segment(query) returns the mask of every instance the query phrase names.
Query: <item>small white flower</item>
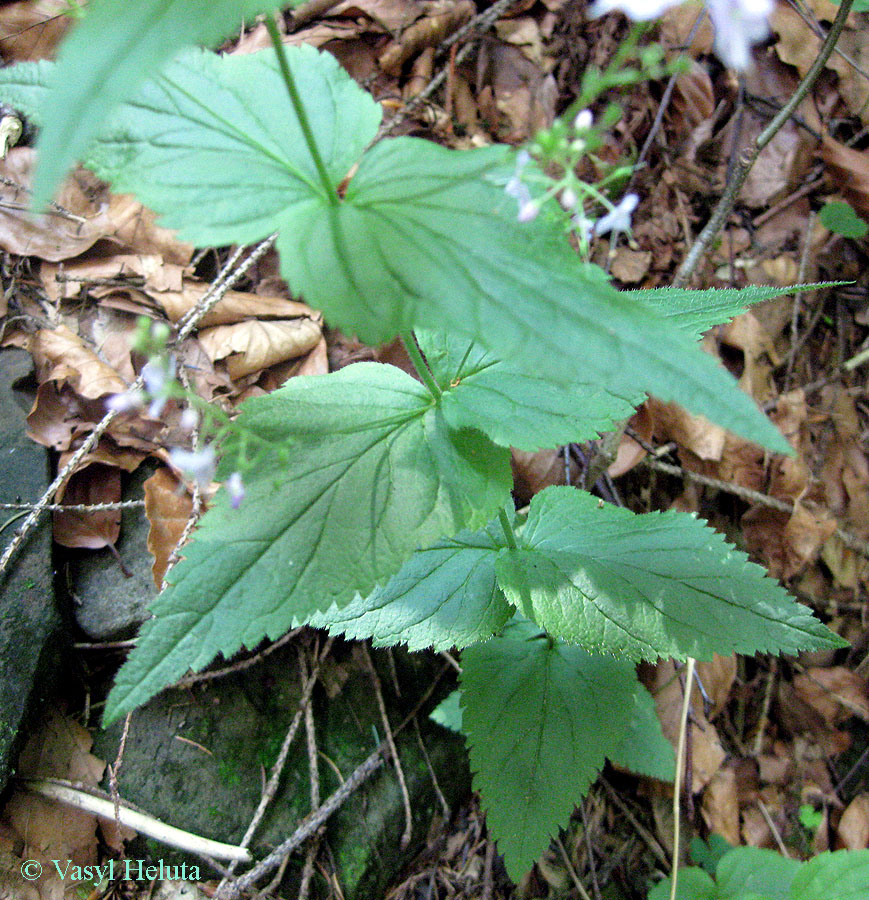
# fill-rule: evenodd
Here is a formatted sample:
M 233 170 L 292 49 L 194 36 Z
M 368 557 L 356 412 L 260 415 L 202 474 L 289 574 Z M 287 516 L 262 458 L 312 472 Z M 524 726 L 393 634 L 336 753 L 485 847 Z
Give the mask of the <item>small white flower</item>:
M 634 21 L 648 21 L 658 17 L 669 8 L 678 4 L 681 0 L 596 0 L 588 9 L 588 15 L 593 19 L 618 9 Z
M 241 474 L 237 471 L 231 473 L 225 484 L 228 493 L 230 498 L 230 503 L 233 509 L 238 509 L 245 496 L 245 490 Z
M 199 425 L 199 415 L 192 407 L 187 407 L 182 413 L 180 419 L 180 424 L 182 428 L 188 431 L 194 430 Z
M 584 212 L 581 211 L 572 217 L 571 221 L 574 227 L 584 241 L 588 242 L 591 237 L 594 224 L 591 220 L 584 216 Z
M 593 115 L 589 109 L 583 109 L 575 116 L 573 123 L 573 127 L 575 131 L 586 130 L 592 127 L 593 123 Z
M 159 418 L 163 411 L 170 396 L 176 372 L 176 362 L 174 357 L 170 356 L 164 359 L 155 358 L 148 361 L 142 368 L 141 375 L 151 402 L 148 408 L 148 414 L 153 418 Z
M 592 232 L 597 236 L 613 231 L 623 232 L 631 228 L 631 216 L 640 201 L 637 194 L 630 193 L 625 195 L 615 208 L 597 221 Z
M 122 393 L 112 395 L 106 399 L 105 404 L 106 409 L 118 413 L 125 413 L 141 409 L 145 401 L 145 396 L 141 391 L 135 390 L 129 390 Z
M 518 222 L 525 223 L 532 221 L 536 218 L 540 211 L 539 204 L 532 200 L 527 200 L 529 201 L 520 203 L 520 206 L 517 217 Z
M 578 200 L 577 196 L 573 190 L 568 187 L 562 191 L 559 197 L 559 201 L 562 207 L 566 211 L 570 211 L 576 207 Z
M 216 456 L 213 447 L 205 446 L 201 450 L 191 451 L 181 448 L 171 448 L 169 454 L 171 463 L 185 476 L 195 481 L 200 488 L 206 488 L 213 479 L 216 467 Z
M 518 200 L 520 204 L 530 201 L 530 192 L 527 185 L 524 184 L 519 177 L 514 175 L 507 183 L 505 187 L 505 194 Z
M 773 0 L 705 0 L 715 31 L 714 51 L 725 65 L 740 71 L 748 69 L 751 64 L 751 49 L 754 44 L 764 41 L 769 35 L 768 19 L 773 10 Z

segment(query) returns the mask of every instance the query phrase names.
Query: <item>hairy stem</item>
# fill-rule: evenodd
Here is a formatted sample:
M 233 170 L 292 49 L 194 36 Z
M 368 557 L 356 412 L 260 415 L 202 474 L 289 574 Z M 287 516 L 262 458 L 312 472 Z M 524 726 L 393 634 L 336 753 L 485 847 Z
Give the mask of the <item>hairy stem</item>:
M 401 332 L 401 338 L 410 359 L 418 375 L 435 400 L 441 399 L 442 392 L 418 347 L 413 331 Z
M 320 154 L 307 115 L 306 111 L 288 63 L 285 50 L 274 14 L 269 14 L 265 19 L 265 24 L 275 50 L 282 77 L 284 81 L 306 142 L 328 199 L 333 205 L 338 203 L 337 193 Z
M 517 546 L 514 533 L 511 524 L 504 508 L 502 507 L 499 511 L 499 520 L 503 530 L 508 548 L 512 550 L 517 549 Z
M 841 34 L 854 0 L 842 0 L 836 17 L 820 49 L 819 54 L 791 97 L 760 135 L 756 139 L 753 146 L 743 153 L 729 178 L 724 192 L 710 219 L 694 242 L 673 281 L 674 288 L 686 286 L 694 272 L 702 255 L 722 228 L 736 201 L 738 193 L 759 155 L 785 123 L 792 116 L 823 70 Z

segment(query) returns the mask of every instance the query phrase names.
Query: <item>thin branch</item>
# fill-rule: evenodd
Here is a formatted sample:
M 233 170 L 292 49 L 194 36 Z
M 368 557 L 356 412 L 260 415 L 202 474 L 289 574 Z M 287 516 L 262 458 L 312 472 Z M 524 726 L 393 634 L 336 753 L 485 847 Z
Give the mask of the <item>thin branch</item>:
M 743 153 L 738 161 L 715 210 L 704 228 L 693 243 L 674 279 L 673 286 L 682 287 L 687 285 L 702 256 L 725 223 L 736 202 L 738 193 L 751 169 L 762 151 L 794 113 L 822 72 L 843 30 L 854 0 L 842 0 L 835 19 L 814 62 L 789 100 L 756 139 L 753 146 Z

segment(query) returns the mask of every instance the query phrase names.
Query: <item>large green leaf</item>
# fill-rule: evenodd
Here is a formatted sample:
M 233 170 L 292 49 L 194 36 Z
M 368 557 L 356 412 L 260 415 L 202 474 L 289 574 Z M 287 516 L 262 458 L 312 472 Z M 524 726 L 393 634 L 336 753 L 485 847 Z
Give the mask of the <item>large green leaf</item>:
M 654 700 L 645 687 L 640 684 L 634 696 L 632 708 L 625 707 L 621 712 L 628 721 L 628 728 L 618 745 L 607 752 L 607 757 L 612 763 L 637 773 L 664 781 L 672 781 L 675 774 L 675 756 L 671 743 L 664 737 L 655 709 Z
M 467 735 L 475 787 L 482 795 L 488 823 L 511 876 L 516 881 L 538 857 L 567 819 L 610 753 L 618 748 L 630 724 L 628 715 L 640 686 L 630 662 L 592 654 L 545 636 L 530 622 L 509 623 L 502 636 L 466 649 L 462 655 L 463 729 Z
M 621 654 L 635 660 L 665 657 L 710 659 L 713 653 L 786 652 L 848 646 L 795 601 L 757 565 L 694 516 L 673 511 L 640 515 L 600 502 L 589 494 L 570 488 L 551 487 L 534 496 L 517 551 L 503 551 L 496 566 L 499 583 L 510 601 L 551 634 L 594 651 Z
M 506 541 L 497 522 L 478 532 L 461 532 L 453 538 L 439 541 L 430 547 L 416 552 L 383 588 L 378 588 L 365 598 L 359 596 L 342 608 L 333 607 L 308 617 L 303 623 L 358 639 L 371 638 L 376 647 L 405 643 L 410 650 L 459 648 L 487 639 L 500 630 L 514 613 L 513 607 L 507 603 L 495 579 L 495 557 Z
M 85 18 L 61 45 L 51 96 L 44 110 L 44 126 L 37 144 L 40 154 L 35 187 L 35 204 L 40 207 L 50 198 L 66 171 L 86 150 L 118 103 L 130 98 L 146 75 L 156 72 L 185 45 L 213 45 L 238 28 L 243 20 L 277 7 L 275 0 L 100 0 L 88 2 Z
M 793 878 L 788 900 L 865 900 L 869 895 L 869 850 L 844 850 L 823 853 L 806 862 Z
M 533 450 L 592 439 L 611 429 L 615 423 L 629 417 L 645 395 L 637 391 L 626 397 L 618 397 L 595 385 L 581 382 L 561 383 L 503 360 L 469 340 L 438 332 L 419 330 L 416 335 L 436 379 L 445 392 L 442 403 L 445 418 L 454 427 L 475 427 L 487 434 L 496 443 L 525 450 Z
M 720 900 L 740 900 L 756 897 L 760 900 L 788 900 L 790 885 L 801 866 L 800 861 L 784 857 L 772 850 L 745 846 L 735 848 L 724 855 L 716 868 L 717 895 Z
M 163 222 L 197 245 L 249 241 L 278 229 L 282 269 L 291 286 L 337 325 L 373 344 L 391 338 L 400 330 L 419 325 L 454 332 L 479 342 L 522 371 L 568 386 L 584 381 L 619 397 L 635 397 L 642 389 L 676 402 L 770 448 L 790 453 L 787 442 L 720 366 L 649 305 L 615 291 L 598 270 L 582 265 L 558 228 L 544 217 L 519 224 L 514 201 L 503 189 L 513 172 L 512 151 L 505 146 L 458 152 L 412 138 L 385 139 L 364 154 L 341 200 L 337 188 L 376 130 L 380 110 L 330 58 L 307 48 L 292 48 L 287 53 L 328 171 L 329 186 L 321 185 L 280 81 L 273 51 L 223 59 L 188 53 L 113 115 L 85 161 L 118 189 L 130 191 L 163 216 Z M 33 81 L 46 70 L 23 67 L 0 71 L 0 95 L 32 112 L 37 99 Z
M 226 657 L 267 637 L 276 638 L 312 611 L 343 603 L 387 580 L 418 547 L 464 528 L 484 526 L 510 494 L 509 454 L 476 432 L 451 432 L 427 391 L 411 377 L 390 366 L 362 362 L 329 376 L 292 379 L 275 393 L 247 401 L 237 421 L 242 436 L 257 453 L 254 468 L 245 474 L 247 496 L 239 510 L 231 509 L 223 491 L 204 518 L 169 579 L 172 585 L 152 604 L 153 618 L 142 627 L 136 648 L 119 673 L 106 707 L 107 722 L 145 701 L 188 669 L 199 670 L 221 652 Z

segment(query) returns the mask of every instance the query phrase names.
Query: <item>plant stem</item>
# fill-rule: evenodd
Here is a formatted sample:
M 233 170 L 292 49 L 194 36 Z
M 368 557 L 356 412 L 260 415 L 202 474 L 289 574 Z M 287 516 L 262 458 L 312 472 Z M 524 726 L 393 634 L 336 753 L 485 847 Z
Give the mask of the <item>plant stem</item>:
M 439 400 L 442 395 L 442 390 L 435 380 L 419 349 L 413 332 L 409 330 L 401 333 L 401 338 L 410 359 L 418 375 L 435 400 Z
M 674 819 L 673 848 L 673 861 L 671 877 L 670 900 L 676 900 L 678 880 L 681 830 L 680 825 L 680 803 L 683 786 L 682 782 L 685 770 L 685 760 L 690 700 L 693 687 L 695 668 L 695 659 L 689 657 L 687 661 L 683 702 L 680 717 L 680 724 L 676 756 L 676 769 L 674 781 L 673 815 Z M 686 790 L 691 789 L 686 786 Z
M 285 50 L 274 14 L 265 17 L 265 24 L 275 50 L 282 77 L 286 85 L 292 105 L 297 117 L 307 145 L 329 201 L 334 204 L 338 204 L 338 197 L 334 186 L 321 156 L 294 78 L 289 66 Z
M 511 524 L 504 508 L 502 507 L 499 511 L 499 520 L 503 530 L 508 548 L 512 550 L 518 549 Z
M 842 0 L 835 19 L 820 49 L 819 54 L 791 97 L 755 141 L 753 146 L 741 155 L 727 184 L 724 193 L 707 224 L 695 240 L 673 280 L 673 287 L 683 287 L 687 285 L 697 266 L 702 255 L 724 225 L 736 201 L 738 193 L 760 153 L 796 110 L 822 72 L 844 28 L 854 0 Z

